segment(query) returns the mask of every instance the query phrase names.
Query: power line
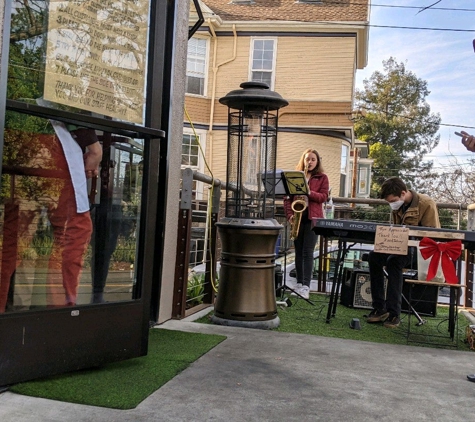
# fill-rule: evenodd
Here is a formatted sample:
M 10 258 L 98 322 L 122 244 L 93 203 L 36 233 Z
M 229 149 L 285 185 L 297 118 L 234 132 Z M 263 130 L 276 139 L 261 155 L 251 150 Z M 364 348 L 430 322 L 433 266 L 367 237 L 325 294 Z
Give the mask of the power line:
M 408 6 L 398 5 L 376 4 L 371 4 L 371 7 L 393 8 L 408 9 L 416 9 L 420 11 L 427 10 L 453 11 L 471 12 L 475 12 L 475 9 L 461 8 L 436 7 L 425 8 L 422 6 Z M 341 6 L 341 2 L 333 2 L 329 1 L 325 4 L 332 4 Z M 366 6 L 369 4 L 367 3 L 358 3 L 354 2 L 353 5 L 357 5 Z
M 419 13 L 423 11 L 431 8 L 442 1 L 443 0 L 437 0 L 436 2 L 428 6 L 427 6 L 420 10 L 419 10 L 418 14 Z
M 363 27 L 368 28 L 381 28 L 396 29 L 419 30 L 433 31 L 448 32 L 454 32 L 475 33 L 475 29 L 444 28 L 419 27 L 400 26 L 394 25 L 377 25 L 365 23 L 354 23 L 338 22 L 338 26 L 358 27 L 359 28 Z M 331 21 L 313 21 L 313 23 L 328 25 L 335 25 L 335 22 Z
M 382 28 L 399 29 L 421 30 L 434 31 L 455 32 L 464 32 L 475 33 L 475 28 L 474 30 L 468 29 L 461 29 L 445 28 L 441 28 L 419 27 L 406 27 L 402 26 L 380 25 L 366 24 L 363 26 L 370 27 Z
M 379 113 L 387 115 L 393 117 L 403 118 L 409 120 L 410 120 L 421 123 L 425 123 L 425 121 L 421 119 L 419 119 L 412 117 L 406 116 L 399 114 L 392 113 L 385 110 L 373 108 L 369 108 L 364 106 L 360 107 L 370 112 Z M 475 126 L 471 126 L 456 124 L 444 123 L 440 123 L 437 125 L 447 127 L 454 127 L 466 129 L 475 129 Z
M 371 4 L 371 7 L 378 7 L 395 8 L 410 9 L 427 10 L 431 10 L 452 11 L 458 11 L 471 12 L 475 12 L 475 9 L 457 8 L 434 7 L 430 7 L 425 9 L 423 7 L 419 6 L 409 6 L 395 5 L 375 4 Z M 353 4 L 357 4 L 359 3 L 355 3 Z M 363 3 L 360 4 L 363 5 Z

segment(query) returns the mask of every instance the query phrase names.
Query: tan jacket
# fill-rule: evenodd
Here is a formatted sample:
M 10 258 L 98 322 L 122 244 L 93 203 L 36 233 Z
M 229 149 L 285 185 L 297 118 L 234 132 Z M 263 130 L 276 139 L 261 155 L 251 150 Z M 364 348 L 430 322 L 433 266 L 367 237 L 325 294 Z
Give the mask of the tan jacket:
M 412 226 L 420 226 L 437 228 L 441 228 L 437 207 L 435 201 L 431 199 L 428 195 L 420 194 L 412 190 L 410 190 L 413 196 L 412 202 L 407 210 L 403 214 L 402 207 L 398 210 L 392 212 L 392 222 L 396 224 Z

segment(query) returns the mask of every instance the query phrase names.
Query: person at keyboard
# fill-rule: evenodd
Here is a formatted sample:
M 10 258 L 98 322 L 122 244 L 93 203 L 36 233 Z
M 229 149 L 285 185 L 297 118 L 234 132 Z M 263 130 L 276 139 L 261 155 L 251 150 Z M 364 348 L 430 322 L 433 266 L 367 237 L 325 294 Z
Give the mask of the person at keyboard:
M 386 328 L 397 328 L 400 324 L 400 319 L 403 283 L 403 269 L 410 265 L 414 254 L 413 248 L 410 248 L 408 255 L 396 255 L 380 253 L 371 251 L 368 258 L 369 265 L 372 305 L 373 309 L 367 318 L 367 323 L 377 323 L 382 322 Z M 391 215 L 391 224 L 440 228 L 440 222 L 436 203 L 428 196 L 407 188 L 403 180 L 397 177 L 391 177 L 382 183 L 380 197 L 388 202 L 392 210 Z M 385 295 L 385 273 L 387 273 L 387 287 Z

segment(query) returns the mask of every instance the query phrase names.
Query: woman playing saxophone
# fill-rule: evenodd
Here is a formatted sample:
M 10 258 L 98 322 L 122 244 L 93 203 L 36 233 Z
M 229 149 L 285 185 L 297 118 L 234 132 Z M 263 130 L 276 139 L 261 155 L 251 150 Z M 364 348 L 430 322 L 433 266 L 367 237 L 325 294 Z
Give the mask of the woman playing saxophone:
M 284 199 L 284 208 L 287 219 L 291 224 L 295 250 L 295 262 L 297 285 L 296 292 L 305 299 L 309 299 L 310 284 L 312 276 L 313 266 L 313 255 L 318 237 L 312 229 L 313 225 L 312 220 L 318 218 L 323 218 L 323 205 L 326 201 L 328 197 L 329 185 L 328 177 L 324 172 L 319 154 L 315 149 L 310 148 L 304 151 L 296 167 L 296 170 L 304 171 L 306 175 L 309 187 L 309 192 L 308 196 L 302 195 L 292 195 Z

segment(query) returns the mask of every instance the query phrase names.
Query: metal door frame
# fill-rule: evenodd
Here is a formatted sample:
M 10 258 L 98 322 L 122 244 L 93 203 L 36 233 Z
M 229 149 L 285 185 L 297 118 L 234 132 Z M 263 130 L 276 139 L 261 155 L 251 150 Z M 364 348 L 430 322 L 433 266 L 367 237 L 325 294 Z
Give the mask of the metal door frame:
M 162 237 L 155 234 L 163 232 L 163 220 L 156 217 L 164 214 L 165 204 L 157 201 L 157 193 L 165 189 L 166 180 L 163 176 L 167 166 L 167 153 L 164 122 L 168 121 L 168 115 L 162 115 L 162 110 L 168 113 L 170 98 L 170 82 L 166 80 L 170 74 L 171 61 L 174 39 L 173 32 L 168 26 L 174 26 L 176 0 L 164 1 L 151 1 L 147 91 L 145 127 L 56 110 L 53 117 L 51 110 L 45 107 L 28 105 L 15 101 L 6 100 L 6 84 L 0 84 L 0 123 L 3 128 L 5 109 L 58 120 L 72 124 L 83 125 L 107 132 L 145 139 L 144 162 L 138 257 L 137 279 L 139 288 L 135 293 L 138 300 L 55 309 L 34 310 L 0 315 L 0 386 L 100 365 L 112 362 L 145 355 L 148 347 L 148 332 L 151 318 L 150 310 L 158 307 L 158 295 L 152 300 L 152 290 L 159 293 L 159 287 L 151 287 L 155 276 L 161 273 L 162 263 L 155 252 L 163 250 Z M 3 53 L 1 79 L 6 82 L 8 63 L 9 20 L 5 23 L 2 49 Z M 11 17 L 10 2 L 6 2 L 5 16 Z M 3 135 L 0 133 L 0 153 L 3 145 Z

